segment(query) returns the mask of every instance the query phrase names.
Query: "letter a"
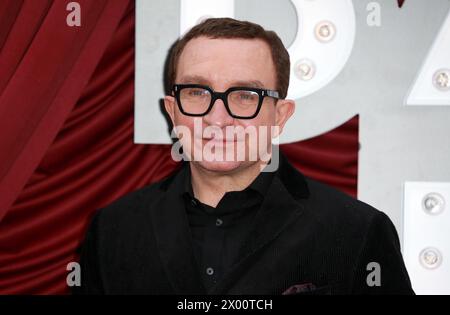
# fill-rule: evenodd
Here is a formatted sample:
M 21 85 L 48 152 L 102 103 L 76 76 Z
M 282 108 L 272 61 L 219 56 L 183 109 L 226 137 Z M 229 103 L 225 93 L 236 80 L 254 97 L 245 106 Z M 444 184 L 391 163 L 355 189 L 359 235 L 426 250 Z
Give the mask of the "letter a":
M 66 282 L 69 287 L 77 286 L 81 286 L 81 269 L 79 264 L 75 262 L 70 262 L 67 266 L 66 270 L 71 271 L 67 276 L 66 278 Z
M 70 2 L 69 4 L 68 2 L 66 9 L 67 11 L 71 11 L 67 16 L 66 21 L 68 26 L 72 27 L 77 26 L 81 26 L 81 7 L 79 3 L 77 2 Z
M 368 274 L 368 275 L 366 279 L 366 282 L 369 287 L 373 287 L 375 286 L 380 287 L 381 285 L 381 268 L 379 264 L 375 262 L 372 262 L 367 265 L 367 271 L 373 271 Z
M 366 20 L 368 26 L 372 26 L 370 27 L 377 26 L 377 27 L 381 26 L 381 8 L 379 3 L 377 2 L 372 2 L 368 3 L 366 8 L 369 13 Z

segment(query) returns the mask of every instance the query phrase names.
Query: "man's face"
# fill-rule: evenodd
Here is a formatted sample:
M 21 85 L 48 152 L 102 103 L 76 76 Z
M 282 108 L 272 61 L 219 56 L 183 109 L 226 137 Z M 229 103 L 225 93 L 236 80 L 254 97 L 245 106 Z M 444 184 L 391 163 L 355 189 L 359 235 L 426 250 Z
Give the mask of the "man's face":
M 181 113 L 173 96 L 165 96 L 165 107 L 179 133 L 184 127 L 189 130 L 188 136 L 184 135 L 180 139 L 185 153 L 194 163 L 203 168 L 211 171 L 232 172 L 258 162 L 261 152 L 271 152 L 271 138 L 278 135 L 272 133 L 271 126 L 277 126 L 282 129 L 286 121 L 293 114 L 294 106 L 292 101 L 274 99 L 270 97 L 265 97 L 259 113 L 254 119 L 236 119 L 229 115 L 222 100 L 216 100 L 210 112 L 203 117 L 194 117 L 185 115 Z M 276 90 L 276 72 L 268 45 L 260 39 L 212 39 L 205 37 L 199 37 L 188 42 L 179 58 L 175 80 L 175 84 L 199 84 L 208 86 L 217 92 L 223 92 L 232 87 L 249 87 Z M 245 133 L 244 139 L 226 133 L 232 128 L 238 130 L 245 130 L 256 131 L 256 140 L 252 132 Z M 213 160 L 204 156 L 198 161 L 194 161 L 195 155 L 199 153 L 205 154 L 209 152 L 215 153 Z M 239 158 L 238 153 L 243 147 L 245 151 L 245 159 Z M 212 133 L 205 132 L 209 128 Z M 265 128 L 268 133 L 261 132 Z M 196 129 L 193 124 L 198 124 Z M 254 160 L 255 154 L 258 158 Z M 223 157 L 218 159 L 219 155 Z

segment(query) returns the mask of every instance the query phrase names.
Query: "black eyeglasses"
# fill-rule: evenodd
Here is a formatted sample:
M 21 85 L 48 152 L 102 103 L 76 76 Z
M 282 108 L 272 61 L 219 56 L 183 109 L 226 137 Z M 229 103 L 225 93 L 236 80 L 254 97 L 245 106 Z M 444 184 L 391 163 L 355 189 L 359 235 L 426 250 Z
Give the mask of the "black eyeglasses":
M 191 116 L 203 116 L 209 113 L 217 99 L 221 99 L 223 102 L 229 115 L 238 119 L 251 119 L 257 116 L 263 103 L 265 97 L 269 97 L 278 99 L 280 94 L 276 91 L 264 89 L 245 87 L 232 87 L 224 92 L 216 92 L 209 87 L 204 85 L 192 84 L 177 84 L 173 86 L 173 91 L 180 110 L 184 115 Z

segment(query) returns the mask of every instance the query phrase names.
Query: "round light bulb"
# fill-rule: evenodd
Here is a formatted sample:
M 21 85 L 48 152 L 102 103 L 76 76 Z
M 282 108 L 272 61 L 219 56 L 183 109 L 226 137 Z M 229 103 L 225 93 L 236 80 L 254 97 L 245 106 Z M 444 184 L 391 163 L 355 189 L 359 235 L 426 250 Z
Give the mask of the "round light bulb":
M 437 215 L 443 212 L 443 211 L 445 207 L 445 200 L 443 196 L 437 193 L 433 192 L 424 196 L 423 200 L 422 201 L 422 206 L 424 210 L 427 214 L 433 215 Z
M 297 61 L 294 66 L 294 72 L 295 74 L 300 80 L 307 81 L 311 80 L 314 77 L 316 70 L 314 63 L 311 60 L 307 59 L 302 59 L 298 61 Z
M 335 36 L 336 32 L 336 28 L 332 22 L 328 21 L 322 21 L 317 24 L 315 28 L 315 38 L 322 42 L 330 42 Z
M 449 91 L 450 89 L 450 70 L 448 69 L 441 69 L 437 71 L 436 71 L 433 76 L 433 83 L 435 87 L 439 90 L 444 91 Z
M 441 265 L 442 261 L 442 256 L 439 250 L 435 248 L 429 247 L 421 251 L 419 258 L 421 264 L 424 268 L 431 269 L 435 269 L 439 267 Z

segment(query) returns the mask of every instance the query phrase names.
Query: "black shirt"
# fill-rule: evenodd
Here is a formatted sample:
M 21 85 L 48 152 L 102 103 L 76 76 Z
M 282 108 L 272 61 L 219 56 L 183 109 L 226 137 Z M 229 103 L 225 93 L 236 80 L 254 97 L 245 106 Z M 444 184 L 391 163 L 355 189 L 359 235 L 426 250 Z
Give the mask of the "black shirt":
M 239 250 L 244 242 L 252 226 L 253 219 L 260 208 L 271 182 L 274 173 L 268 172 L 261 172 L 253 182 L 245 190 L 227 192 L 219 202 L 215 208 L 202 203 L 195 197 L 192 189 L 190 167 L 186 164 L 187 168 L 183 195 L 192 238 L 195 255 L 205 287 L 208 291 L 216 284 L 238 259 Z

